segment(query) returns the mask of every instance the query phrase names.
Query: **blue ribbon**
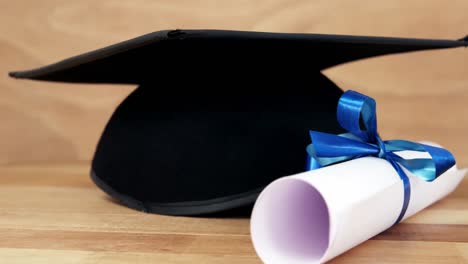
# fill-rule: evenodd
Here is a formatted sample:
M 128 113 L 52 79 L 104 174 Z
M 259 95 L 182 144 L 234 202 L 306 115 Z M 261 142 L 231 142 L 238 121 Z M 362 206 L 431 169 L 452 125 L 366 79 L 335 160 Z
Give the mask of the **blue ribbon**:
M 401 212 L 396 221 L 395 224 L 399 223 L 405 215 L 410 200 L 411 192 L 410 180 L 402 168 L 404 168 L 413 174 L 428 182 L 432 181 L 450 168 L 455 164 L 455 160 L 452 154 L 448 151 L 444 149 L 404 140 L 393 140 L 383 141 L 377 132 L 376 103 L 374 99 L 354 91 L 349 90 L 342 95 L 338 103 L 337 112 L 337 119 L 340 125 L 350 133 L 337 135 L 314 131 L 310 131 L 312 142 L 307 148 L 308 155 L 307 166 L 307 170 L 312 170 L 341 162 L 368 156 L 378 157 L 387 160 L 397 172 L 402 181 L 404 188 L 404 200 Z M 430 153 L 431 158 L 427 158 L 405 159 L 394 152 L 405 150 L 424 152 Z

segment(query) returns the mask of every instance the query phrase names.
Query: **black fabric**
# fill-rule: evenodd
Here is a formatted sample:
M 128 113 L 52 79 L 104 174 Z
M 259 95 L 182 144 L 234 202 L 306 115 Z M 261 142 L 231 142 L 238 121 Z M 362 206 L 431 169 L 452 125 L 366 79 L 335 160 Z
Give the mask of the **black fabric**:
M 104 132 L 93 162 L 93 167 L 96 175 L 101 177 L 118 191 L 131 195 L 142 201 L 169 202 L 200 201 L 238 194 L 262 187 L 277 178 L 304 171 L 306 154 L 305 148 L 310 141 L 308 131 L 312 129 L 339 133 L 335 118 L 335 104 L 342 91 L 320 74 L 313 78 L 307 76 L 300 82 L 296 80 L 295 85 L 309 88 L 303 95 L 196 96 L 178 95 L 158 95 L 153 86 L 142 85 L 121 104 L 114 114 Z M 250 85 L 284 85 L 284 81 L 273 76 L 267 80 L 243 80 Z M 208 86 L 220 84 L 203 82 Z
M 335 118 L 336 104 L 343 91 L 320 73 L 322 69 L 349 61 L 380 55 L 419 50 L 467 46 L 466 41 L 408 39 L 307 34 L 291 34 L 202 30 L 176 30 L 157 32 L 65 60 L 39 69 L 10 73 L 12 77 L 54 81 L 97 83 L 130 83 L 139 84 L 138 88 L 124 100 L 112 116 L 101 137 L 92 164 L 92 178 L 100 188 L 132 208 L 164 214 L 189 215 L 214 212 L 251 204 L 261 189 L 275 179 L 304 171 L 306 158 L 306 146 L 310 143 L 309 130 L 337 133 L 341 132 Z
M 224 67 L 251 70 L 253 76 L 259 68 L 266 67 L 280 73 L 290 67 L 305 71 L 317 71 L 346 62 L 381 55 L 421 50 L 447 48 L 468 45 L 466 41 L 415 39 L 312 34 L 299 34 L 209 30 L 174 30 L 156 32 L 78 56 L 41 68 L 28 71 L 11 73 L 13 77 L 56 81 L 100 83 L 129 83 L 138 84 L 158 81 L 162 78 L 174 78 L 174 81 L 191 73 L 201 65 L 208 66 L 216 72 L 204 71 L 200 78 L 211 78 L 222 72 Z M 177 90 L 192 91 L 187 87 L 177 87 Z M 262 91 L 263 87 L 255 87 L 257 91 Z M 204 91 L 203 87 L 195 87 L 200 91 Z

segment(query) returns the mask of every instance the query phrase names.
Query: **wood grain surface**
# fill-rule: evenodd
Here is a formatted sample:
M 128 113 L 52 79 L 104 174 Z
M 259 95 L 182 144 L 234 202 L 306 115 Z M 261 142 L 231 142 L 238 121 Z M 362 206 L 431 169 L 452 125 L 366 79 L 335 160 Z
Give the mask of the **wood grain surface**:
M 72 0 L 0 0 L 0 121 L 0 214 L 0 263 L 258 263 L 249 238 L 248 219 L 243 211 L 221 218 L 196 218 L 172 217 L 144 214 L 118 205 L 97 189 L 88 178 L 89 162 L 102 129 L 116 106 L 135 87 L 127 86 L 65 84 L 14 80 L 7 77 L 8 71 L 32 68 L 154 31 L 178 28 L 208 28 L 265 31 L 323 33 L 457 39 L 468 34 L 468 0 L 388 0 L 384 1 L 362 0 L 284 0 L 230 1 L 208 0 L 199 1 L 147 0 Z M 345 89 L 356 89 L 378 99 L 379 130 L 385 139 L 432 140 L 453 151 L 460 166 L 468 166 L 468 50 L 462 48 L 381 57 L 352 63 L 326 70 L 325 74 Z M 388 231 L 335 259 L 332 263 L 468 263 L 468 182 L 466 179 L 454 194 Z
M 45 164 L 0 166 L 0 263 L 66 263 L 86 263 L 90 264 L 115 263 L 261 263 L 254 253 L 249 234 L 249 212 L 241 210 L 218 217 L 174 217 L 143 213 L 119 205 L 94 186 L 88 176 L 88 164 L 74 164 L 55 165 Z M 468 177 L 461 184 L 457 190 L 448 197 L 402 223 L 335 259 L 332 263 L 468 263 Z

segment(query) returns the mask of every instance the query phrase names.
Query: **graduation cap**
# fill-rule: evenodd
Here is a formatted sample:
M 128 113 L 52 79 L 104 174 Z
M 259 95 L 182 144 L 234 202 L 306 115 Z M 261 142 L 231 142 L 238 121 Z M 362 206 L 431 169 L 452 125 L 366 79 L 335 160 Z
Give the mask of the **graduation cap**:
M 381 55 L 413 51 L 467 46 L 467 40 L 434 40 L 311 34 L 296 34 L 206 30 L 172 30 L 153 33 L 64 60 L 54 64 L 33 70 L 9 73 L 13 77 L 39 80 L 84 83 L 122 83 L 140 85 L 117 108 L 105 128 L 97 147 L 92 164 L 91 176 L 94 182 L 107 193 L 129 207 L 148 212 L 173 215 L 194 215 L 217 212 L 253 204 L 261 189 L 277 178 L 305 171 L 306 147 L 310 142 L 308 130 L 341 133 L 335 117 L 336 104 L 343 91 L 319 72 L 326 68 L 350 61 Z

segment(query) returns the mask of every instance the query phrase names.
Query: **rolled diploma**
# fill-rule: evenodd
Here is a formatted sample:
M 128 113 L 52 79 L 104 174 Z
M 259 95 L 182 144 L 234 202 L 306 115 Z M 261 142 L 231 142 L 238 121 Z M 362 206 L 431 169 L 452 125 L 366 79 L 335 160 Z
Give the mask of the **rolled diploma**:
M 395 169 L 383 158 L 365 157 L 279 179 L 267 186 L 257 200 L 252 213 L 251 224 L 251 236 L 256 252 L 265 263 L 286 263 L 290 264 L 315 263 L 323 263 L 354 247 L 387 229 L 393 225 L 400 213 L 403 203 L 403 183 Z M 411 196 L 404 220 L 452 192 L 463 178 L 466 170 L 458 170 L 455 165 L 432 182 L 427 182 L 405 170 L 410 179 L 411 187 Z M 428 157 L 426 153 L 405 151 L 397 153 L 405 158 L 415 158 Z

